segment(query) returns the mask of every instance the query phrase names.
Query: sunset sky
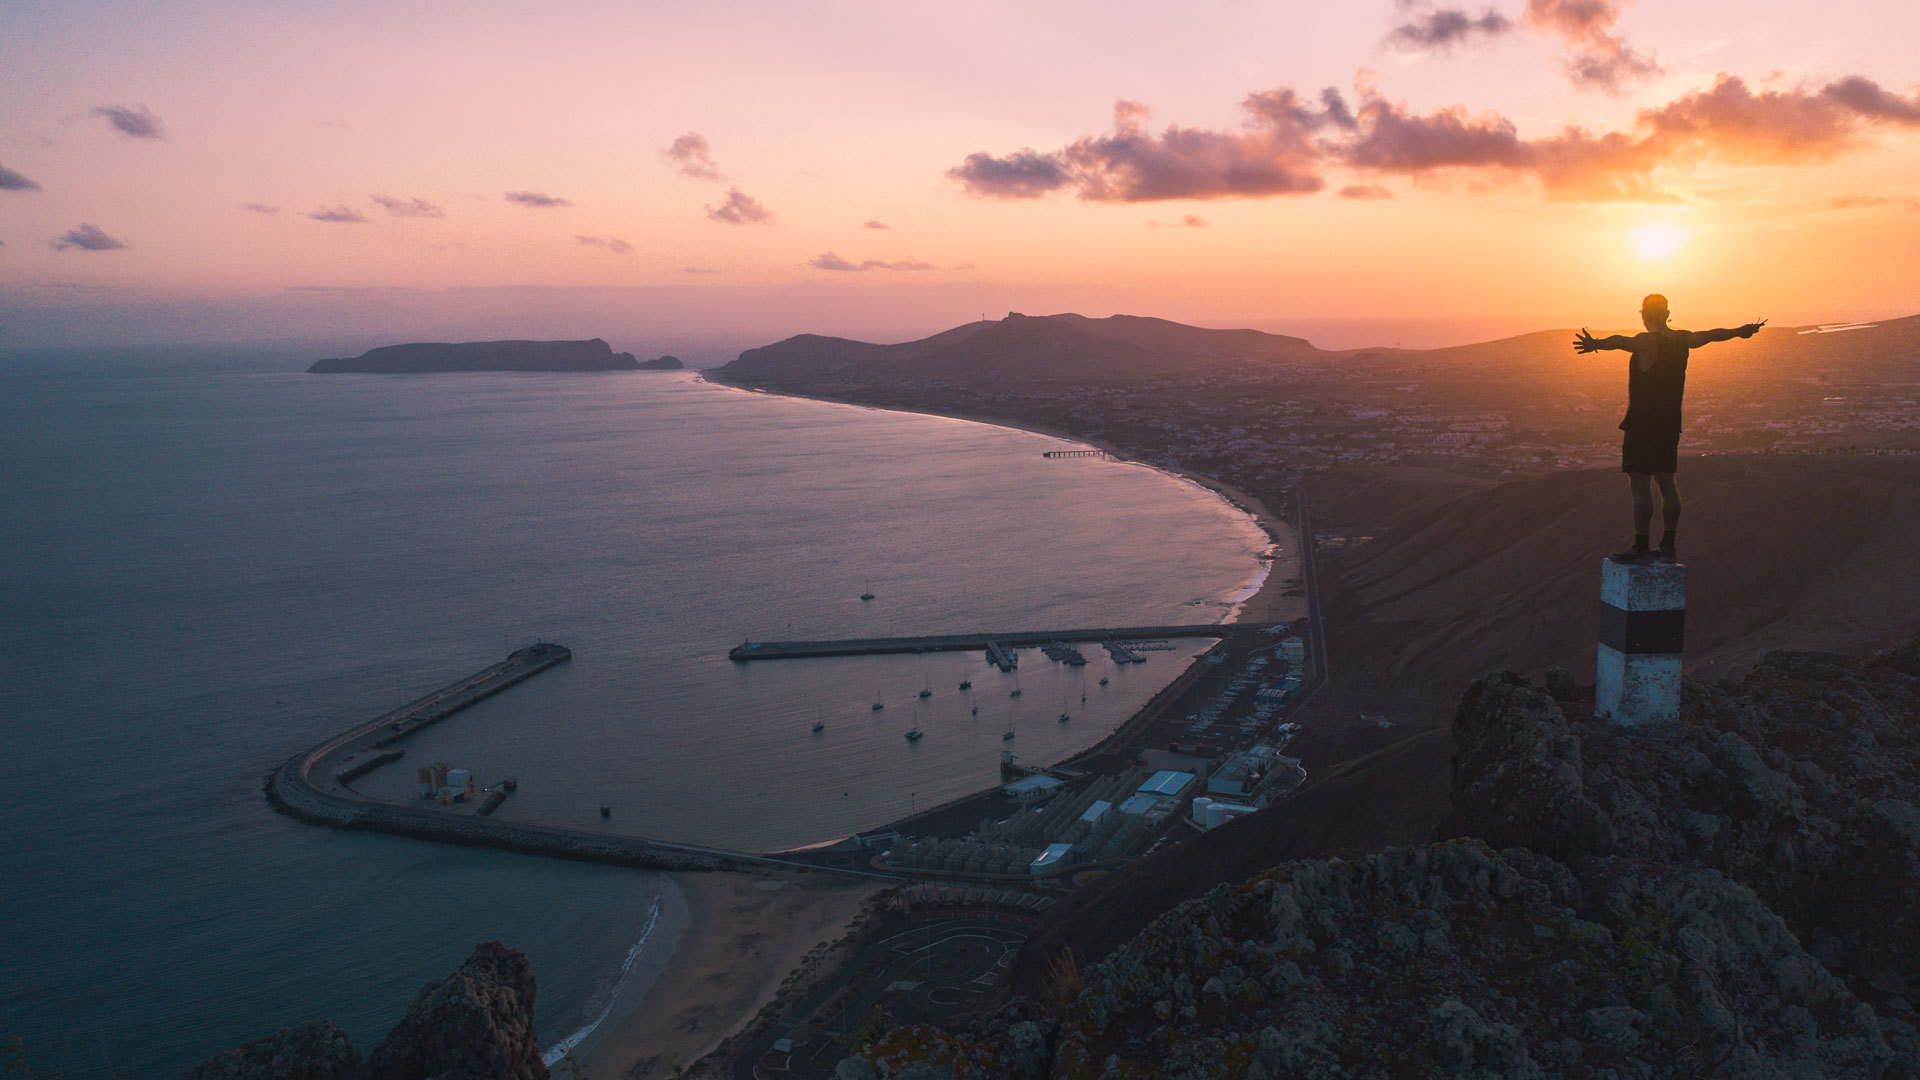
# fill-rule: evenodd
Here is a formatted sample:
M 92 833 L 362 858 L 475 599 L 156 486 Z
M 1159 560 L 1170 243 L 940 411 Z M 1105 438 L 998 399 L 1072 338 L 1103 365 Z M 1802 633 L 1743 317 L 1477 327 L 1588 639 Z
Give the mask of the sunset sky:
M 1909 2 L 1506 0 L 1484 3 L 734 3 L 120 3 L 8 0 L 0 43 L 0 345 L 504 335 L 768 339 L 802 331 L 899 338 L 1010 310 L 1150 314 L 1205 324 L 1304 328 L 1373 319 L 1445 341 L 1572 324 L 1626 326 L 1643 292 L 1668 292 L 1681 325 L 1830 322 L 1920 312 L 1920 6 Z

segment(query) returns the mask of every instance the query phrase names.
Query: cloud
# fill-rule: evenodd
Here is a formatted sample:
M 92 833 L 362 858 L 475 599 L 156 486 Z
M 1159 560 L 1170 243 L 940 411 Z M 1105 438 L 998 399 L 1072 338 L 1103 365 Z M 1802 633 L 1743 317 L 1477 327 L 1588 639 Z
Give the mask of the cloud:
M 1514 29 L 1513 21 L 1491 8 L 1475 19 L 1462 9 L 1447 8 L 1426 13 L 1394 28 L 1386 37 L 1385 44 L 1402 51 L 1446 53 L 1477 39 L 1486 40 L 1506 35 Z
M 613 253 L 622 255 L 630 253 L 633 249 L 631 245 L 625 241 L 615 237 L 602 237 L 582 235 L 575 235 L 577 243 L 587 246 L 603 248 Z
M 1662 69 L 1652 56 L 1629 47 L 1613 29 L 1627 0 L 1528 0 L 1522 18 L 1527 25 L 1542 34 L 1560 39 L 1570 50 L 1562 57 L 1563 66 L 1576 86 L 1618 92 L 1625 82 L 1659 75 Z
M 1312 108 L 1289 89 L 1252 93 L 1241 104 L 1248 116 L 1241 130 L 1225 132 L 1170 126 L 1157 136 L 1146 130 L 1147 107 L 1127 99 L 1116 103 L 1112 134 L 1084 137 L 1058 151 L 1042 155 L 1028 148 L 1003 158 L 976 152 L 947 174 L 976 196 L 1027 199 L 1070 187 L 1080 200 L 1101 202 L 1262 197 L 1317 192 L 1324 183 L 1314 171 L 1319 154 L 1312 141 L 1313 133 L 1330 125 L 1337 127 L 1352 119 L 1344 113 Z
M 718 207 L 708 206 L 706 210 L 708 219 L 730 224 L 769 223 L 773 216 L 761 203 L 745 194 L 737 187 L 729 190 L 727 199 Z
M 708 140 L 698 132 L 690 131 L 677 137 L 669 147 L 662 152 L 664 157 L 675 164 L 681 174 L 692 178 L 709 181 L 719 181 L 725 179 L 712 157 Z
M 130 137 L 148 139 L 159 139 L 163 137 L 163 124 L 145 105 L 134 107 L 123 105 L 100 105 L 89 110 L 91 115 L 105 118 L 113 128 Z
M 333 207 L 325 207 L 305 215 L 312 220 L 329 223 L 364 223 L 369 220 L 357 210 L 342 205 Z
M 1627 130 L 1594 132 L 1574 125 L 1538 138 L 1523 138 L 1512 120 L 1496 112 L 1472 113 L 1459 104 L 1421 112 L 1367 88 L 1353 107 L 1333 88 L 1309 103 L 1290 88 L 1249 94 L 1242 104 L 1248 118 L 1239 130 L 1219 131 L 1171 127 L 1158 136 L 1145 131 L 1143 106 L 1121 102 L 1112 135 L 1084 137 L 1055 152 L 1026 150 L 1004 157 L 975 153 L 948 174 L 977 197 L 1030 198 L 1064 190 L 1085 201 L 1142 201 L 1158 199 L 1255 198 L 1309 193 L 1324 187 L 1319 172 L 1336 166 L 1385 175 L 1421 175 L 1455 171 L 1494 181 L 1534 180 L 1550 200 L 1676 202 L 1657 182 L 1658 171 L 1707 164 L 1795 164 L 1826 160 L 1861 144 L 1876 130 L 1920 129 L 1920 93 L 1908 98 L 1855 75 L 1828 84 L 1756 91 L 1739 77 L 1722 73 L 1709 89 L 1691 91 L 1664 104 L 1640 110 Z
M 567 207 L 573 205 L 570 200 L 538 192 L 524 191 L 507 191 L 503 197 L 505 201 L 533 208 Z
M 889 230 L 890 226 L 884 222 L 876 219 L 871 219 L 863 223 L 863 228 L 874 230 Z
M 1368 184 L 1352 184 L 1341 188 L 1337 194 L 1341 199 L 1358 200 L 1390 200 L 1395 198 L 1393 192 L 1384 186 Z
M 857 263 L 845 259 L 830 250 L 810 260 L 807 265 L 816 269 L 832 271 L 861 272 L 874 270 L 917 271 L 937 269 L 932 264 L 912 259 L 891 262 L 870 259 Z
M 103 251 L 123 249 L 129 246 L 123 241 L 112 237 L 91 224 L 83 223 L 49 244 L 54 250 L 66 250 L 75 249 L 89 251 Z
M 239 204 L 239 208 L 254 213 L 266 215 L 273 215 L 278 213 L 280 209 L 278 206 L 269 205 L 256 202 L 244 202 Z
M 407 217 L 444 217 L 444 211 L 441 207 L 421 198 L 401 199 L 379 194 L 370 195 L 371 200 L 392 216 Z
M 1148 223 L 1149 227 L 1196 228 L 1203 228 L 1211 226 L 1209 221 L 1195 214 L 1186 214 L 1178 222 L 1163 222 L 1151 219 Z
M 689 266 L 683 268 L 682 272 L 687 274 L 696 275 L 700 275 L 719 274 L 723 272 L 719 269 L 710 267 Z
M 23 191 L 29 191 L 40 190 L 40 185 L 21 174 L 0 164 L 0 190 Z
M 1920 197 L 1912 196 L 1888 196 L 1865 194 L 1849 194 L 1835 197 L 1831 201 L 1832 208 L 1839 209 L 1887 208 L 1907 211 L 1920 211 Z

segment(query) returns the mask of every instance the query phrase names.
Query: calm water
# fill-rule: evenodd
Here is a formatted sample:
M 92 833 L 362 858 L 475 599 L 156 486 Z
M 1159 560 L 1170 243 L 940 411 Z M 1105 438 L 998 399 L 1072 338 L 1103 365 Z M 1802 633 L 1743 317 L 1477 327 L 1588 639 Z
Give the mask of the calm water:
M 1132 465 L 1041 459 L 1052 440 L 980 425 L 739 393 L 685 375 L 312 377 L 273 363 L 11 365 L 0 404 L 0 642 L 11 668 L 0 688 L 7 779 L 0 786 L 0 1017 L 52 1064 L 81 1074 L 171 1075 L 210 1052 L 307 1017 L 331 1016 L 369 1050 L 421 983 L 448 971 L 478 939 L 499 938 L 530 953 L 541 978 L 541 1037 L 556 1040 L 592 1013 L 660 887 L 651 875 L 316 829 L 272 814 L 258 792 L 262 774 L 297 748 L 541 637 L 570 645 L 576 659 L 429 731 L 408 750 L 522 782 L 502 815 L 599 827 L 598 805 L 613 805 L 612 829 L 762 849 L 820 842 L 995 781 L 1005 727 L 1024 761 L 1051 761 L 1097 739 L 1180 669 L 1184 651 L 1116 671 L 1097 648 L 1077 671 L 1025 653 L 1020 688 L 972 654 L 735 664 L 724 653 L 740 639 L 1213 620 L 1254 575 L 1264 540 L 1248 521 L 1203 490 Z M 362 784 L 403 798 L 402 772 Z

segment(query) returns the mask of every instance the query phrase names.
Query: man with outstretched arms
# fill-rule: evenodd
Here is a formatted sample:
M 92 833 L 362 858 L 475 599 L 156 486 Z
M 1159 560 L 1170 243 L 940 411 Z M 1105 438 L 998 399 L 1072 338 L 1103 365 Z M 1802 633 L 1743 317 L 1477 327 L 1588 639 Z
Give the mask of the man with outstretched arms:
M 1624 433 L 1621 470 L 1629 475 L 1635 531 L 1634 547 L 1610 557 L 1624 563 L 1644 563 L 1655 559 L 1670 563 L 1676 561 L 1675 540 L 1681 505 L 1674 478 L 1681 425 L 1681 409 L 1690 350 L 1714 342 L 1751 337 L 1765 324 L 1764 320 L 1729 329 L 1687 331 L 1667 326 L 1670 315 L 1667 298 L 1655 293 L 1644 298 L 1640 316 L 1647 332 L 1596 339 L 1583 327 L 1573 342 L 1576 353 L 1604 350 L 1630 351 L 1627 414 L 1619 426 Z M 1656 482 L 1661 490 L 1664 531 L 1657 552 L 1649 548 L 1653 486 Z

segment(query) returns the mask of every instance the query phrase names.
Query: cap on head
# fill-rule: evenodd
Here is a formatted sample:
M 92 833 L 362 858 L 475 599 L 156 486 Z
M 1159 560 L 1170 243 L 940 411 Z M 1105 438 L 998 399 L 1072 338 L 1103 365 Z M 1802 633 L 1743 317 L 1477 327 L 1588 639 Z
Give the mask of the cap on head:
M 1641 311 L 1648 314 L 1663 313 L 1669 313 L 1669 306 L 1667 298 L 1661 294 L 1649 294 L 1643 300 Z

